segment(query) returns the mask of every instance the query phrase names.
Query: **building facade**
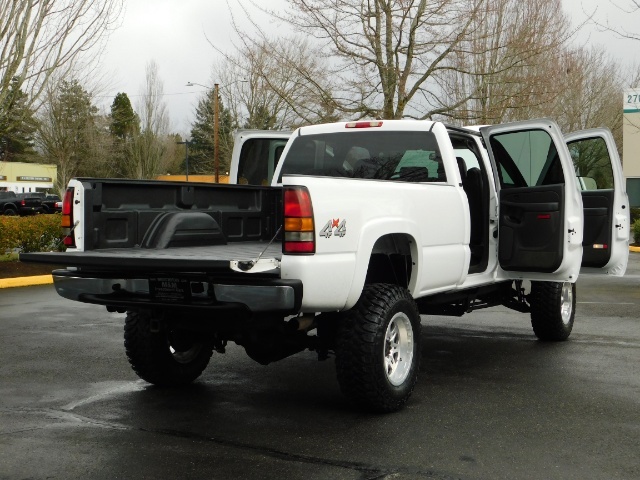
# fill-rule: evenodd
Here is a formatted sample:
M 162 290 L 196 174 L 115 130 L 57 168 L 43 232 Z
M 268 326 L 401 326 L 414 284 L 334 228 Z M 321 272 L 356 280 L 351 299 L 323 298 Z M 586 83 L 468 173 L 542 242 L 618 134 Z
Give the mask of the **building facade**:
M 0 191 L 12 191 L 17 193 L 30 192 L 50 192 L 54 187 L 54 183 L 57 176 L 57 167 L 54 165 L 14 162 L 0 162 Z
M 627 181 L 627 191 L 631 207 L 640 207 L 640 88 L 626 90 L 624 93 L 623 114 L 623 171 Z

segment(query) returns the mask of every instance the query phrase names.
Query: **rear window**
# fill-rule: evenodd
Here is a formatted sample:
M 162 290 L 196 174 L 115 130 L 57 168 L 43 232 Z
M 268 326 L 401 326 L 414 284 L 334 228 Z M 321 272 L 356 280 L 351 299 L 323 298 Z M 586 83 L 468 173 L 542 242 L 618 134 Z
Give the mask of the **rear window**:
M 280 178 L 284 175 L 309 175 L 414 182 L 446 182 L 444 167 L 434 134 L 430 132 L 366 131 L 351 131 L 344 132 L 301 136 L 295 138 L 284 160 Z
M 261 185 L 269 185 L 273 176 L 275 168 L 287 142 L 287 139 L 262 138 L 248 139 L 242 146 L 239 160 L 238 173 L 238 184 Z

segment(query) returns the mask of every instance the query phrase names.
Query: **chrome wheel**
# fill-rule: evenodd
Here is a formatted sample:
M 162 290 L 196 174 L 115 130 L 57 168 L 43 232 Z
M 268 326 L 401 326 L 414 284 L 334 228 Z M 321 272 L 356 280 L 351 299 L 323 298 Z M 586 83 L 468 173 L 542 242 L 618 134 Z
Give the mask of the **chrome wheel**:
M 562 286 L 561 297 L 560 301 L 561 313 L 561 317 L 563 324 L 568 325 L 572 319 L 573 307 L 573 288 L 571 282 L 564 282 Z
M 385 370 L 387 378 L 392 385 L 397 386 L 401 385 L 406 379 L 409 374 L 412 364 L 414 348 L 414 340 L 411 322 L 408 316 L 402 312 L 398 312 L 393 316 L 388 325 L 385 336 L 384 353 L 384 360 Z

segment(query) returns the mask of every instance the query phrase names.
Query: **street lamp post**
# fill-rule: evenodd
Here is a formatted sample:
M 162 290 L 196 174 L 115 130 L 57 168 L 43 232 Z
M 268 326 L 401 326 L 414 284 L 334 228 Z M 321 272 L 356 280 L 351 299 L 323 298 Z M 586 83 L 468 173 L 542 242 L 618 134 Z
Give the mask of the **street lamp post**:
M 178 144 L 184 144 L 185 146 L 185 153 L 186 173 L 186 180 L 188 183 L 189 179 L 189 158 L 188 147 L 191 142 L 187 140 L 179 142 L 175 142 Z

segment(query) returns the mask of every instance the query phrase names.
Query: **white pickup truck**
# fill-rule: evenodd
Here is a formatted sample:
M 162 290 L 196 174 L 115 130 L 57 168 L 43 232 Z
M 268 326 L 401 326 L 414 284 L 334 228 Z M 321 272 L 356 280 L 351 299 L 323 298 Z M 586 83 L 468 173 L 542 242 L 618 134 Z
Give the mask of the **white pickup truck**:
M 530 314 L 534 333 L 543 341 L 567 340 L 574 322 L 576 295 L 575 282 L 580 272 L 604 275 L 624 275 L 628 257 L 629 207 L 620 163 L 611 133 L 602 128 L 563 136 L 554 121 L 543 119 L 474 129 L 451 127 L 439 122 L 398 120 L 348 122 L 303 127 L 293 132 L 276 164 L 288 133 L 269 146 L 271 167 L 254 174 L 236 165 L 234 174 L 241 186 L 81 178 L 72 180 L 66 193 L 62 219 L 67 228 L 66 253 L 21 254 L 21 260 L 69 266 L 53 272 L 57 293 L 72 300 L 105 305 L 109 311 L 125 312 L 125 350 L 134 371 L 145 380 L 158 385 L 176 385 L 194 381 L 206 367 L 214 350 L 222 354 L 230 340 L 243 347 L 253 360 L 266 364 L 307 349 L 316 350 L 320 359 L 335 355 L 338 381 L 343 392 L 362 407 L 383 412 L 400 409 L 412 394 L 420 362 L 420 314 L 456 315 L 500 304 Z

